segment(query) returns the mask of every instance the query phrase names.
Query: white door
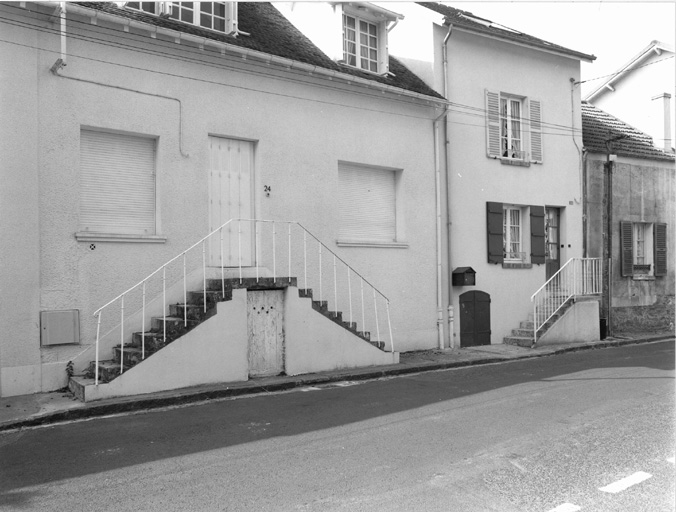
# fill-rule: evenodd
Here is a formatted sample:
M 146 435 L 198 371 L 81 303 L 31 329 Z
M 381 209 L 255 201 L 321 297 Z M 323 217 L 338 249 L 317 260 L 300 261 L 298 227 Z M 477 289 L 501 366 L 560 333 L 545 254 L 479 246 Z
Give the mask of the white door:
M 253 183 L 254 155 L 252 142 L 210 136 L 210 232 L 218 228 L 231 219 L 254 219 Z M 210 245 L 209 265 L 230 267 L 253 266 L 254 242 L 254 222 L 231 221 L 222 231 L 222 244 L 220 234 L 212 235 Z
M 249 375 L 254 377 L 278 375 L 284 371 L 284 338 L 283 315 L 283 290 L 259 290 L 247 292 L 247 314 L 249 357 Z

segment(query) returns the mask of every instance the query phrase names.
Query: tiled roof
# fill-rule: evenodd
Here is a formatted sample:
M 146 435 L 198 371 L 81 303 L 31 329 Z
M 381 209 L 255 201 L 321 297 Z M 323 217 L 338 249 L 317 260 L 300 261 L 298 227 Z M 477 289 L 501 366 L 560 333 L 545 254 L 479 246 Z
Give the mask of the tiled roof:
M 652 138 L 648 135 L 607 113 L 595 106 L 586 102 L 582 102 L 582 117 L 583 145 L 590 152 L 607 154 L 606 140 L 623 137 L 612 142 L 612 153 L 621 156 L 655 160 L 674 161 L 676 156 L 672 153 L 668 153 L 654 146 Z
M 427 2 L 419 2 L 420 5 L 445 16 L 446 20 L 455 26 L 477 33 L 513 42 L 562 54 L 582 60 L 589 61 L 596 60 L 595 56 L 572 50 L 564 47 L 529 35 L 503 26 L 497 23 L 475 15 L 470 12 L 437 3 Z
M 439 94 L 428 86 L 416 75 L 394 58 L 390 57 L 390 70 L 393 75 L 383 76 L 375 75 L 347 66 L 336 63 L 320 50 L 276 9 L 270 3 L 258 2 L 238 2 L 238 29 L 249 34 L 235 37 L 179 22 L 170 18 L 160 17 L 119 7 L 115 3 L 103 2 L 77 2 L 81 6 L 101 11 L 117 16 L 214 40 L 240 47 L 285 58 L 387 85 L 434 98 L 443 98 Z

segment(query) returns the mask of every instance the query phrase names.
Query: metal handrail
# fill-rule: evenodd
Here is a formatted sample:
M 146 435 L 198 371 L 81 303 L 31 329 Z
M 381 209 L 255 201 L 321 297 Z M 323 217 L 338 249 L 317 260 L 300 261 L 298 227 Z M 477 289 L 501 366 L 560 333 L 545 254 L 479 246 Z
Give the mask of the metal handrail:
M 571 297 L 600 294 L 602 290 L 601 269 L 601 258 L 571 258 L 530 297 L 533 304 L 533 324 L 534 344 L 537 343 L 538 332 L 566 303 Z
M 378 297 L 385 302 L 390 350 L 394 353 L 394 347 L 389 310 L 389 299 L 371 283 L 301 224 L 295 221 L 284 221 L 257 219 L 237 219 L 229 220 L 159 267 L 143 279 L 97 309 L 92 315 L 97 318 L 95 366 L 95 384 L 99 384 L 99 351 L 101 320 L 103 312 L 114 303 L 120 301 L 120 373 L 124 372 L 124 347 L 125 297 L 142 286 L 142 304 L 141 308 L 142 324 L 141 357 L 145 359 L 145 334 L 146 286 L 150 280 L 161 272 L 163 315 L 163 339 L 166 343 L 167 306 L 166 295 L 167 284 L 166 269 L 180 258 L 183 268 L 182 273 L 184 306 L 187 302 L 187 272 L 186 255 L 200 246 L 202 250 L 202 289 L 204 296 L 204 312 L 207 308 L 206 261 L 206 241 L 212 241 L 215 234 L 220 234 L 220 262 L 222 290 L 225 296 L 225 268 L 235 268 L 224 265 L 223 248 L 223 229 L 237 221 L 237 265 L 240 283 L 242 282 L 242 223 L 254 223 L 254 233 L 256 280 L 260 280 L 261 254 L 261 240 L 260 225 L 272 224 L 272 263 L 273 279 L 277 281 L 277 224 L 286 224 L 288 228 L 287 233 L 288 279 L 291 280 L 292 262 L 292 226 L 296 226 L 303 231 L 302 248 L 303 254 L 301 258 L 303 267 L 304 288 L 308 289 L 308 238 L 313 239 L 318 245 L 318 276 L 319 302 L 325 297 L 322 280 L 322 254 L 325 250 L 332 256 L 333 276 L 333 299 L 335 310 L 338 310 L 338 281 L 337 267 L 340 262 L 347 270 L 347 294 L 349 313 L 349 323 L 353 324 L 352 280 L 354 275 L 360 282 L 362 321 L 362 331 L 366 331 L 365 303 L 363 290 L 364 284 L 372 289 L 375 315 L 375 328 L 380 342 L 380 326 L 378 322 Z M 187 308 L 184 307 L 184 325 L 187 325 Z

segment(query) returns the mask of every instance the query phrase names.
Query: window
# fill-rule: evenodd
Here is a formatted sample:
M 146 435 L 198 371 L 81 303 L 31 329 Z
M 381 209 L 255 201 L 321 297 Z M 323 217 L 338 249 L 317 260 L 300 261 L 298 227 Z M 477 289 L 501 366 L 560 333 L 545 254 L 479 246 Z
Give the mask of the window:
M 501 263 L 505 268 L 529 268 L 534 264 L 541 264 L 545 262 L 545 218 L 544 206 L 527 206 L 487 202 L 487 231 L 488 263 Z
M 81 131 L 80 148 L 80 232 L 75 236 L 79 239 L 91 239 L 91 234 L 114 235 L 125 235 L 135 237 L 153 237 L 156 233 L 155 168 L 155 150 L 156 140 L 152 138 L 84 129 Z
M 127 2 L 126 7 L 158 15 L 164 15 L 181 22 L 228 34 L 236 31 L 236 23 L 237 13 L 236 2 Z
M 341 12 L 342 20 L 342 55 L 339 61 L 346 65 L 368 72 L 384 75 L 389 71 L 389 59 L 387 47 L 388 24 L 404 17 L 403 16 L 370 3 L 353 2 L 349 4 L 337 4 L 337 12 Z
M 397 192 L 399 177 L 399 171 L 340 162 L 338 168 L 339 200 L 339 215 L 340 219 L 339 236 L 339 244 L 359 244 L 396 245 L 400 244 L 402 228 L 397 209 Z
M 377 25 L 343 13 L 343 44 L 344 60 L 346 64 L 377 73 L 378 69 L 378 29 Z
M 622 276 L 632 276 L 639 279 L 643 276 L 664 276 L 667 272 L 667 265 L 666 224 L 622 221 L 620 225 L 621 267 Z
M 532 162 L 541 163 L 542 157 L 541 103 L 537 100 L 498 92 L 486 91 L 487 141 L 487 156 L 498 159 L 504 163 L 518 165 L 527 165 Z

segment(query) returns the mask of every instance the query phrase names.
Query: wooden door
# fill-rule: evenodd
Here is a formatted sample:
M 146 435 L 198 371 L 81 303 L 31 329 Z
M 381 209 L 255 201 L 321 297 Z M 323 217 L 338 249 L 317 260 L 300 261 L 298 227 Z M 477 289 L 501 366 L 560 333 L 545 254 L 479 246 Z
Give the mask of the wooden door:
M 545 251 L 546 279 L 551 278 L 560 268 L 560 256 L 559 245 L 560 241 L 559 222 L 559 208 L 546 207 L 545 212 Z
M 490 295 L 481 291 L 469 291 L 460 295 L 459 299 L 460 305 L 460 346 L 464 347 L 486 345 L 491 345 L 490 310 Z
M 284 372 L 284 335 L 283 312 L 283 290 L 259 290 L 247 292 L 247 302 L 248 342 L 249 350 L 249 376 L 256 377 L 277 375 Z
M 231 219 L 254 219 L 253 175 L 254 155 L 252 142 L 210 136 L 210 183 L 209 218 L 210 232 L 218 228 Z M 253 266 L 255 227 L 252 222 L 231 222 L 223 230 L 223 243 L 219 234 L 212 235 L 209 246 L 209 265 L 230 267 Z

